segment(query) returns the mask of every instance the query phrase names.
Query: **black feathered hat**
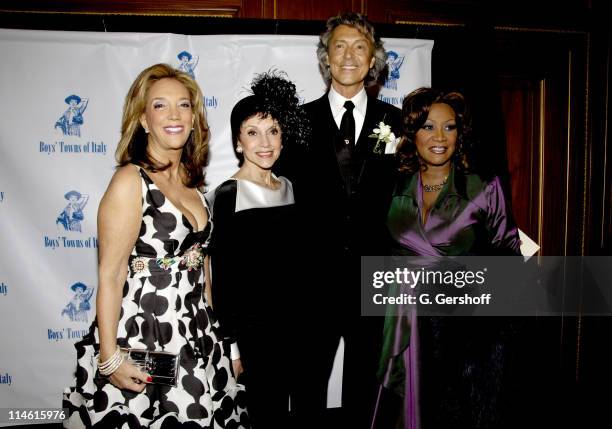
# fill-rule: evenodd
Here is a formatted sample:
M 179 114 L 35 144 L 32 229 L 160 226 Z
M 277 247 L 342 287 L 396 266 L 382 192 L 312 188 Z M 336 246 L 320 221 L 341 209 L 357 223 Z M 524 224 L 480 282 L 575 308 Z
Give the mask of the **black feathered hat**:
M 251 86 L 252 94 L 238 101 L 232 111 L 230 119 L 234 149 L 236 149 L 241 126 L 243 122 L 253 116 L 258 115 L 265 117 L 271 117 L 278 122 L 282 132 L 283 145 L 306 145 L 310 137 L 311 131 L 310 124 L 306 114 L 300 104 L 295 85 L 289 81 L 285 72 L 273 70 L 255 76 Z

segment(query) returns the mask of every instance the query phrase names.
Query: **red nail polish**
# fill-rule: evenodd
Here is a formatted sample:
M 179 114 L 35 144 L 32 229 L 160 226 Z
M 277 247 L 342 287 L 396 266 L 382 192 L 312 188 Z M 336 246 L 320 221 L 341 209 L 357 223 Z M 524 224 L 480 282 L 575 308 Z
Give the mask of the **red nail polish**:
M 147 382 L 149 382 L 149 383 L 153 381 L 153 378 L 150 376 L 147 377 Z

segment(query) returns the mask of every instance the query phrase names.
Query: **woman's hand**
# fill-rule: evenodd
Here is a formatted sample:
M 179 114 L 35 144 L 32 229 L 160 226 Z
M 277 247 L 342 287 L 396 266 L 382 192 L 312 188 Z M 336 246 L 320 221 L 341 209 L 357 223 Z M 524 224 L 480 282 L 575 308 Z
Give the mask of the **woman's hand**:
M 141 371 L 135 366 L 129 362 L 124 361 L 115 372 L 112 373 L 109 377 L 110 382 L 119 389 L 125 389 L 140 393 L 145 389 L 146 383 L 150 383 L 152 379 L 149 374 Z
M 235 379 L 239 379 L 238 378 L 244 371 L 240 358 L 236 359 L 232 359 L 232 367 Z

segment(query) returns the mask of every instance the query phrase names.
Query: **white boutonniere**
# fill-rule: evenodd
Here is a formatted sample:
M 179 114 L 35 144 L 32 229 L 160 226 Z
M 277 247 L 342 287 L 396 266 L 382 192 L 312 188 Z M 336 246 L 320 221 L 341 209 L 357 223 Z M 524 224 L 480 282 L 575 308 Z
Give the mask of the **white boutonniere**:
M 382 121 L 378 123 L 378 127 L 373 129 L 373 134 L 368 135 L 371 138 L 376 138 L 377 140 L 373 150 L 374 153 L 383 154 L 394 153 L 399 139 L 397 138 L 391 130 L 391 126 L 387 125 Z

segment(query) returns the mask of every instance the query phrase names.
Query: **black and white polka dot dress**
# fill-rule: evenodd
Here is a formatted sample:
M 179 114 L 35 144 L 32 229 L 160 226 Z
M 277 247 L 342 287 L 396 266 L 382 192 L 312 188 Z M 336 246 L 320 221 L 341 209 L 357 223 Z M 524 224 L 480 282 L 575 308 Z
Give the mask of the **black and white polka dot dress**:
M 164 196 L 141 168 L 143 204 L 143 216 L 140 233 L 129 261 L 129 273 L 124 288 L 117 338 L 118 346 L 173 352 L 180 355 L 179 381 L 176 387 L 150 383 L 142 393 L 120 390 L 97 372 L 97 359 L 99 344 L 97 322 L 93 323 L 88 335 L 75 345 L 77 352 L 76 386 L 65 389 L 63 406 L 69 409 L 69 416 L 64 422 L 65 427 L 139 428 L 144 427 L 163 428 L 180 426 L 214 428 L 249 428 L 245 406 L 243 386 L 236 383 L 230 368 L 229 345 L 219 336 L 219 325 L 203 294 L 203 259 L 207 251 L 207 241 L 212 228 L 210 220 L 203 231 L 195 231 L 179 210 Z

